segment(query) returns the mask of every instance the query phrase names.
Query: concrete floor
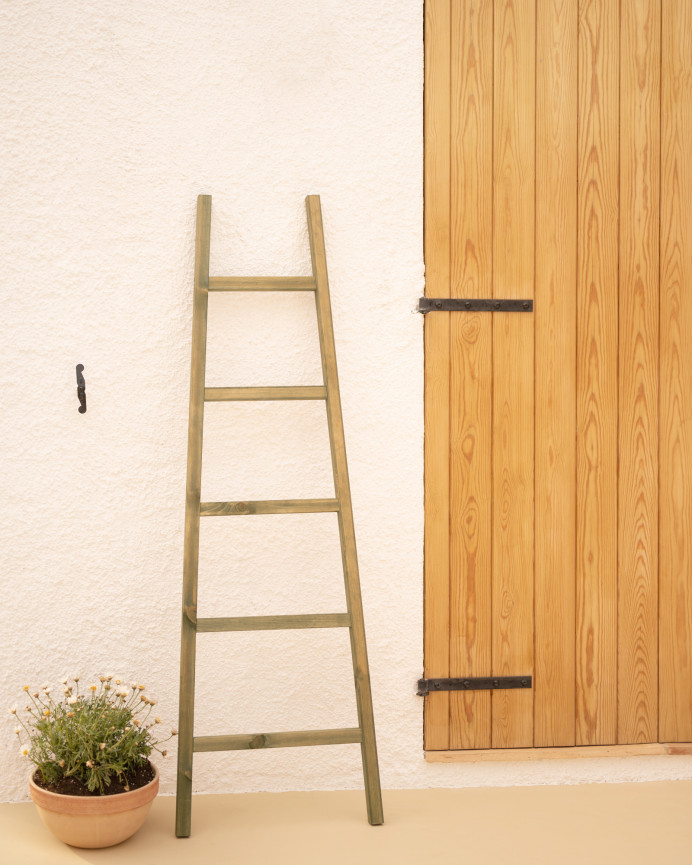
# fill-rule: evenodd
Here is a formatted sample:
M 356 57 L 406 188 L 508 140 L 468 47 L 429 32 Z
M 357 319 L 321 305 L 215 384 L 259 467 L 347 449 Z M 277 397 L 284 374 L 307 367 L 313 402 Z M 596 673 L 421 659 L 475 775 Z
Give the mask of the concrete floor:
M 541 787 L 384 791 L 385 826 L 371 827 L 366 823 L 363 793 L 357 791 L 197 796 L 193 799 L 192 838 L 174 838 L 174 797 L 158 797 L 145 826 L 131 840 L 111 849 L 92 851 L 69 848 L 54 840 L 40 821 L 31 803 L 0 805 L 0 864 L 5 865 L 62 865 L 66 863 L 136 863 L 140 865 L 177 865 L 181 863 L 228 863 L 234 865 L 406 865 L 410 863 L 458 863 L 498 865 L 585 865 L 692 865 L 692 781 Z

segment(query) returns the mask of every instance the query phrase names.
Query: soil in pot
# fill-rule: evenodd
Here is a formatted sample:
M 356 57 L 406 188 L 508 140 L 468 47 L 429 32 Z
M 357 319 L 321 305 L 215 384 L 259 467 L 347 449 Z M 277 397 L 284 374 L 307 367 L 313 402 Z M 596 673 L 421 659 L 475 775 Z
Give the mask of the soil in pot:
M 155 779 L 155 771 L 151 763 L 147 762 L 145 765 L 125 774 L 122 780 L 116 776 L 111 780 L 110 785 L 104 788 L 104 794 L 99 794 L 98 790 L 92 792 L 81 780 L 71 777 L 62 779 L 56 783 L 50 784 L 44 783 L 41 778 L 41 772 L 37 769 L 32 778 L 34 784 L 42 789 L 59 794 L 77 796 L 94 796 L 118 794 L 134 790 L 147 785 Z

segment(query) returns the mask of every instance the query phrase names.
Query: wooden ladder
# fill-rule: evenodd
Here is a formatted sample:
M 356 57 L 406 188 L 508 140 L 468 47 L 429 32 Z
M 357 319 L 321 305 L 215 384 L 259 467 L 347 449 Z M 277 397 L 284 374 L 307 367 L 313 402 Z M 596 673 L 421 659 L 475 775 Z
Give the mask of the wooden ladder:
M 176 836 L 189 837 L 191 829 L 192 763 L 194 752 L 354 743 L 361 745 L 368 818 L 372 825 L 382 824 L 383 815 L 366 644 L 333 331 L 320 201 L 319 196 L 307 196 L 306 205 L 313 275 L 309 277 L 209 277 L 211 195 L 198 196 L 197 212 L 187 476 L 182 609 L 180 699 L 176 817 Z M 194 736 L 194 696 L 196 639 L 198 633 L 332 627 L 349 627 L 359 726 L 355 728 L 212 736 Z M 309 513 L 336 512 L 338 517 L 347 606 L 347 613 L 209 618 L 197 618 L 197 599 L 200 516 Z M 335 498 L 268 501 L 201 502 L 201 478 L 204 402 L 224 400 L 293 400 L 298 399 L 325 399 L 335 488 Z M 254 291 L 313 291 L 315 295 L 324 385 L 309 387 L 253 387 L 205 388 L 208 291 Z

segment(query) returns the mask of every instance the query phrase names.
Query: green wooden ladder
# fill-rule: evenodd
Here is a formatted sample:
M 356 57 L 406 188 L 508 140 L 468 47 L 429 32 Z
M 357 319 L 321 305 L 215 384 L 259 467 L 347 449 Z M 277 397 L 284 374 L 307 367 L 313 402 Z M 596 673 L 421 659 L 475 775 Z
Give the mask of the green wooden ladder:
M 209 277 L 211 195 L 198 196 L 197 212 L 187 476 L 182 611 L 180 700 L 176 817 L 176 836 L 189 837 L 191 829 L 192 764 L 194 752 L 354 743 L 361 745 L 368 818 L 372 825 L 382 824 L 383 815 L 369 673 L 337 369 L 320 201 L 319 196 L 307 196 L 306 203 L 313 275 L 309 277 Z M 359 727 L 355 728 L 212 736 L 194 736 L 194 696 L 196 639 L 198 633 L 332 627 L 349 627 Z M 347 613 L 209 618 L 197 618 L 197 599 L 200 516 L 309 513 L 337 512 L 346 592 Z M 201 478 L 204 402 L 223 400 L 299 400 L 325 399 L 336 498 L 266 501 L 201 502 Z M 313 291 L 315 295 L 324 385 L 309 387 L 253 387 L 205 388 L 208 291 L 253 291 Z

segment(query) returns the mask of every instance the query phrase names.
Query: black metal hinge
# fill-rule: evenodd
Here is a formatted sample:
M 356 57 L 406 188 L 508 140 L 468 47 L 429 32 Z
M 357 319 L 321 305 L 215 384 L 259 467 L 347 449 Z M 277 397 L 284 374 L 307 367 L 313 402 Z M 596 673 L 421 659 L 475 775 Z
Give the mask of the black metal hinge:
M 533 312 L 533 299 L 505 299 L 439 298 L 420 297 L 417 311 L 424 314 L 436 311 L 462 311 L 515 312 Z
M 509 677 L 479 677 L 419 679 L 417 695 L 426 697 L 430 692 L 441 691 L 452 691 L 532 688 L 532 676 L 511 676 Z

